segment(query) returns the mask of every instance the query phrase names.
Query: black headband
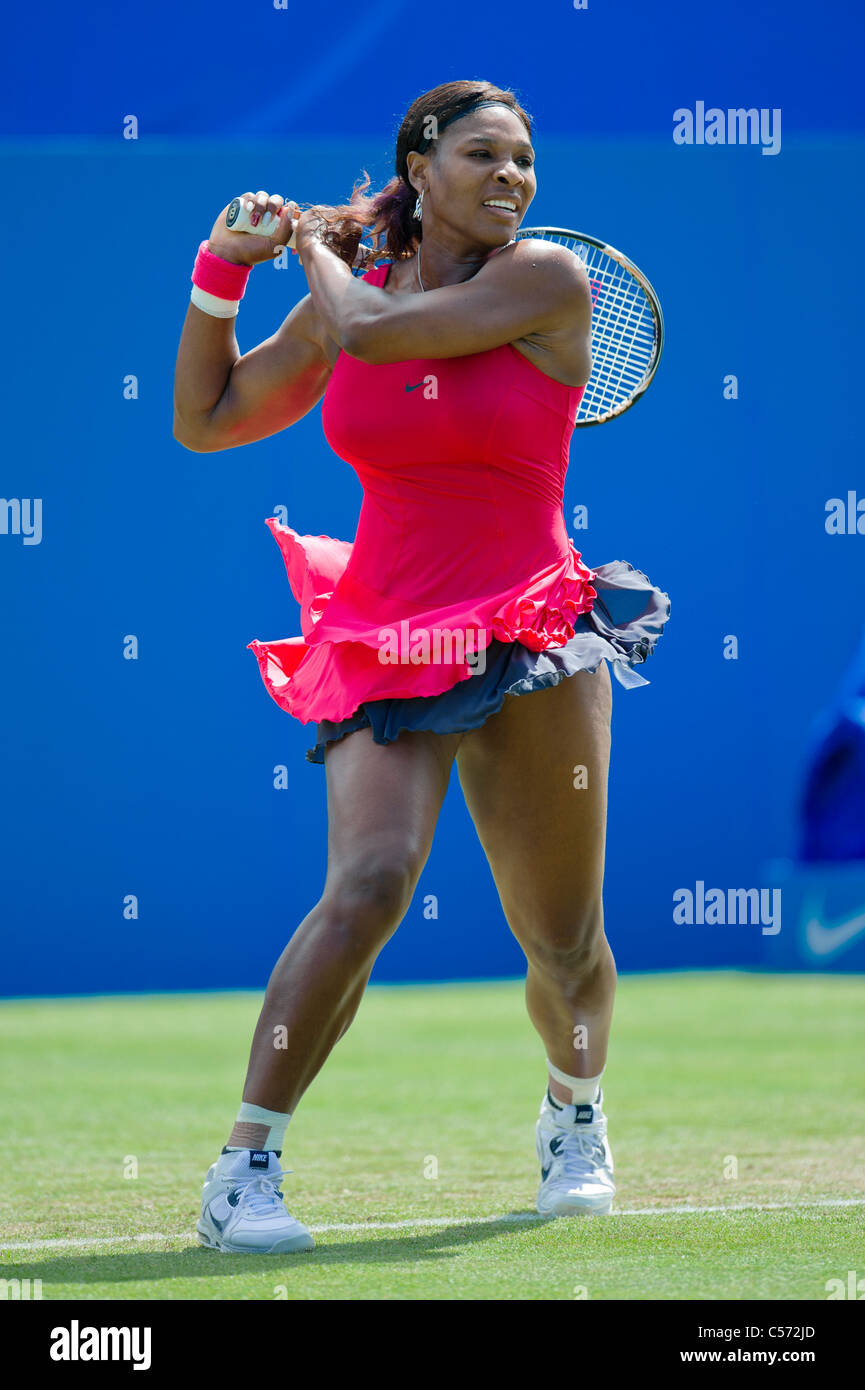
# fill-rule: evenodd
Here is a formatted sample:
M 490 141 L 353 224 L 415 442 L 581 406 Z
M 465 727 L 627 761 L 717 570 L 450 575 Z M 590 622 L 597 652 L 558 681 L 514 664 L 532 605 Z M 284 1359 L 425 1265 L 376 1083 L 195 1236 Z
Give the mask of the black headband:
M 498 99 L 479 99 L 463 109 L 456 112 L 437 122 L 437 131 L 439 135 L 448 125 L 473 111 L 483 107 L 494 105 L 503 105 L 510 109 L 514 109 L 509 104 Z M 420 153 L 425 153 L 434 137 L 423 137 L 415 147 L 416 151 Z

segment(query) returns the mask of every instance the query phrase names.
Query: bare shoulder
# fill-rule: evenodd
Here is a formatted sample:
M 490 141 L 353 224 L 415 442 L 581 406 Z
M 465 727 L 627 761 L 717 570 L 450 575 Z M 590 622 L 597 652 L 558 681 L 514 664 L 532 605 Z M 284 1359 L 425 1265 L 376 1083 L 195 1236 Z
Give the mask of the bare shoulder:
M 548 286 L 555 292 L 562 292 L 577 299 L 590 296 L 590 289 L 586 267 L 578 255 L 566 246 L 538 237 L 524 237 L 508 244 L 490 255 L 482 271 L 517 277 L 522 281 Z
M 497 274 L 510 293 L 529 299 L 544 315 L 543 324 L 513 340 L 513 346 L 545 374 L 567 386 L 585 386 L 592 371 L 591 342 L 592 296 L 586 268 L 581 259 L 566 246 L 540 238 L 526 238 L 510 243 L 492 256 L 483 271 Z
M 535 330 L 518 339 L 514 343 L 541 366 L 542 362 L 533 356 L 533 349 L 538 349 L 551 366 L 541 368 L 557 378 L 563 369 L 569 378 L 574 368 L 573 358 L 575 353 L 581 364 L 586 354 L 586 343 L 591 334 L 592 296 L 586 267 L 578 255 L 566 246 L 542 238 L 526 237 L 510 243 L 491 254 L 479 275 L 490 276 L 492 286 L 498 280 L 509 295 L 531 303 L 544 320 Z M 577 375 L 583 370 L 579 365 Z

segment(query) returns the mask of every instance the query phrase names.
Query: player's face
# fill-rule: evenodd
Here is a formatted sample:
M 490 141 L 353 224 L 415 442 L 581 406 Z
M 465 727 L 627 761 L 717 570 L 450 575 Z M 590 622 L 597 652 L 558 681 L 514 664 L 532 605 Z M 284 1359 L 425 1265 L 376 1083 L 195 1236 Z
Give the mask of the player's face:
M 536 191 L 537 183 L 534 168 L 534 152 L 525 126 L 517 114 L 504 107 L 491 107 L 468 113 L 446 128 L 427 167 L 427 193 L 424 206 L 424 218 L 429 205 L 437 229 L 449 229 L 474 243 L 492 247 L 507 244 L 523 220 Z M 490 206 L 490 199 L 515 205 L 509 208 Z

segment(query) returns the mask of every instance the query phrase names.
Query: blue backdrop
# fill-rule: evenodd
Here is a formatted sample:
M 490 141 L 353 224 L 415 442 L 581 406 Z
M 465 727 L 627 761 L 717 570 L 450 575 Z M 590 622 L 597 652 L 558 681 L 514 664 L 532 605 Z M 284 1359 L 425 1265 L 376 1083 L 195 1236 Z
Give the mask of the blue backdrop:
M 589 528 L 571 534 L 589 566 L 624 558 L 670 595 L 673 615 L 645 671 L 650 687 L 615 693 L 604 909 L 620 969 L 766 964 L 813 965 L 786 917 L 777 936 L 754 923 L 681 925 L 673 917 L 676 890 L 766 888 L 796 845 L 798 807 L 815 726 L 861 642 L 865 608 L 865 503 L 861 439 L 863 111 L 859 67 L 861 11 L 852 3 L 701 6 L 548 0 L 540 7 L 441 0 L 431 11 L 397 0 L 327 8 L 213 4 L 89 7 L 91 44 L 81 53 L 78 15 L 55 3 L 21 14 L 0 92 L 6 326 L 4 444 L 0 474 L 0 659 L 2 663 L 2 995 L 261 986 L 286 939 L 320 896 L 326 860 L 325 770 L 303 758 L 315 735 L 270 701 L 247 643 L 299 633 L 298 610 L 264 519 L 281 507 L 297 531 L 352 539 L 361 497 L 355 475 L 323 441 L 319 406 L 289 432 L 251 446 L 206 456 L 185 451 L 172 437 L 172 378 L 195 252 L 222 206 L 242 190 L 264 188 L 303 200 L 342 202 L 365 167 L 377 188 L 392 175 L 393 139 L 407 104 L 422 90 L 461 76 L 512 86 L 536 120 L 538 192 L 526 223 L 572 226 L 619 245 L 645 269 L 663 300 L 668 340 L 659 372 L 643 403 L 614 424 L 574 433 L 564 515 L 585 504 Z M 454 771 L 434 844 L 407 917 L 377 964 L 374 980 L 517 975 L 524 964 L 505 922 Z M 675 143 L 674 113 L 698 106 L 780 111 L 781 146 Z M 242 352 L 271 335 L 307 286 L 294 258 L 288 268 L 256 267 L 236 325 Z M 827 533 L 827 502 L 852 495 L 853 534 Z M 861 965 L 854 939 L 832 968 Z M 123 656 L 130 634 L 140 643 L 137 660 Z

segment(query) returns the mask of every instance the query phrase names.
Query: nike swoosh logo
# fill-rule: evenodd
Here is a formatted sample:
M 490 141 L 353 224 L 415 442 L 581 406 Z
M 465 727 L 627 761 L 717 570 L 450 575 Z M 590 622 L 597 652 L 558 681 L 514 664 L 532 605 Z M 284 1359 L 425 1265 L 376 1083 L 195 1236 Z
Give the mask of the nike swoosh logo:
M 541 1174 L 542 1182 L 546 1180 L 551 1170 L 551 1165 L 545 1168 L 543 1166 L 541 1170 Z
M 412 391 L 419 388 L 420 386 L 424 385 L 424 381 L 422 381 L 414 385 L 405 384 L 405 391 L 407 392 Z
M 212 1224 L 221 1235 L 232 1216 L 230 1212 L 224 1219 L 219 1219 L 213 1214 L 212 1210 L 208 1209 L 207 1216 Z M 239 1200 L 239 1193 L 237 1189 L 231 1189 L 226 1195 L 228 1203 L 231 1207 L 236 1207 Z
M 804 923 L 805 939 L 808 947 L 815 956 L 824 957 L 831 955 L 849 946 L 865 932 L 865 912 L 828 924 L 821 920 L 822 912 L 820 906 L 815 898 L 809 898 L 802 910 L 802 919 Z

